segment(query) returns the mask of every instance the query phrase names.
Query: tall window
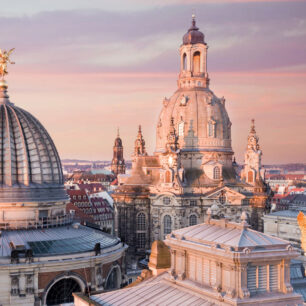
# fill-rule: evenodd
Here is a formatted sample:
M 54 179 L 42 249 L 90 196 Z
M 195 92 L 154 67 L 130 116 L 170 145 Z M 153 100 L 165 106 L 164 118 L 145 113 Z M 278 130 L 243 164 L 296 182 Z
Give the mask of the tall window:
M 144 213 L 139 213 L 137 216 L 137 230 L 145 230 L 146 226 L 146 218 Z
M 170 234 L 172 229 L 172 221 L 170 216 L 169 215 L 165 215 L 164 218 L 164 234 L 167 235 L 165 234 Z
M 253 183 L 254 181 L 253 177 L 253 173 L 254 172 L 250 171 L 248 173 L 248 182 Z
M 193 58 L 193 72 L 196 73 L 200 73 L 200 52 L 198 51 L 194 53 Z
M 220 169 L 217 165 L 215 168 L 214 166 L 213 173 L 213 178 L 216 179 L 220 179 L 221 174 Z
M 197 216 L 195 215 L 191 215 L 190 218 L 189 222 L 190 226 L 196 225 L 197 223 Z
M 168 169 L 168 171 L 166 171 L 166 175 L 165 180 L 166 183 L 171 183 L 171 173 Z
M 146 236 L 145 233 L 137 233 L 137 247 L 140 248 L 144 249 L 145 247 L 146 240 Z
M 185 52 L 183 55 L 183 70 L 186 70 L 187 66 L 187 58 Z
M 210 120 L 208 124 L 208 137 L 215 137 L 215 122 Z

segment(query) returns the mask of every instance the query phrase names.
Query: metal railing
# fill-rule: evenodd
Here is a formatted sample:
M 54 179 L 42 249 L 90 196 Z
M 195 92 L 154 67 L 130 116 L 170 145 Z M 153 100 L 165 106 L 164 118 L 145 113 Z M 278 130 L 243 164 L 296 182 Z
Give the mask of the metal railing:
M 67 225 L 78 221 L 76 217 L 72 214 L 65 214 L 67 215 L 52 217 L 40 218 L 35 220 L 35 219 L 16 220 L 4 221 L 0 221 L 0 230 L 7 230 L 28 229 L 41 229 L 62 226 Z

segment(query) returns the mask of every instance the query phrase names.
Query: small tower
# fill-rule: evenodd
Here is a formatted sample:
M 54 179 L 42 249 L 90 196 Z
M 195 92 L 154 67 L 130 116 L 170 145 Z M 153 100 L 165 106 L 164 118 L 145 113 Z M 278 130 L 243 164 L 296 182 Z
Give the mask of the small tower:
M 195 15 L 192 15 L 192 22 L 191 26 L 188 31 L 183 37 L 183 43 L 180 48 L 180 52 L 181 64 L 180 73 L 178 83 L 178 87 L 183 88 L 192 88 L 194 87 L 207 88 L 209 84 L 209 79 L 207 71 L 207 51 L 208 47 L 204 40 L 204 34 L 198 30 L 200 29 L 196 25 Z
M 167 137 L 167 145 L 166 143 L 167 149 L 168 151 L 172 151 L 175 152 L 178 148 L 178 137 L 176 133 L 176 131 L 174 125 L 174 120 L 172 116 L 170 123 L 170 126 L 169 133 Z
M 116 175 L 121 174 L 125 174 L 126 168 L 125 162 L 123 156 L 123 148 L 122 141 L 119 135 L 119 128 L 117 132 L 117 137 L 115 140 L 115 142 L 113 148 L 113 157 L 111 167 L 112 172 Z
M 145 141 L 142 134 L 141 125 L 139 125 L 139 127 L 137 137 L 135 141 L 134 153 L 134 157 L 141 156 L 145 156 L 147 155 L 145 147 Z
M 247 147 L 245 154 L 245 163 L 244 168 L 242 172 L 242 179 L 249 184 L 255 186 L 259 183 L 263 182 L 264 178 L 262 175 L 262 171 L 261 160 L 262 152 L 259 145 L 259 138 L 256 134 L 255 127 L 255 121 L 256 120 L 252 119 L 251 128 L 248 138 L 248 142 Z

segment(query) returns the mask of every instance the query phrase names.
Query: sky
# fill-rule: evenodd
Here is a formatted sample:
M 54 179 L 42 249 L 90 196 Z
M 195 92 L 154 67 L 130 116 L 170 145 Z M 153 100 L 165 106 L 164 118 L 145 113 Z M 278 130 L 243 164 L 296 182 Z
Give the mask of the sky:
M 17 63 L 10 66 L 7 79 L 11 101 L 30 112 L 40 120 L 52 137 L 62 158 L 72 158 L 98 160 L 111 159 L 113 145 L 118 127 L 123 141 L 125 159 L 130 159 L 139 124 L 141 124 L 149 155 L 155 151 L 155 128 L 164 97 L 169 97 L 175 92 L 179 68 L 179 49 L 183 36 L 191 24 L 191 12 L 195 12 L 198 26 L 205 35 L 205 40 L 209 46 L 208 55 L 208 71 L 211 79 L 210 86 L 217 96 L 226 98 L 226 105 L 232 124 L 232 143 L 237 161 L 242 163 L 251 119 L 254 118 L 263 154 L 263 163 L 270 164 L 306 161 L 306 1 L 262 0 L 116 0 L 109 1 L 99 0 L 18 0 L 0 1 L 0 49 L 16 48 L 11 58 Z

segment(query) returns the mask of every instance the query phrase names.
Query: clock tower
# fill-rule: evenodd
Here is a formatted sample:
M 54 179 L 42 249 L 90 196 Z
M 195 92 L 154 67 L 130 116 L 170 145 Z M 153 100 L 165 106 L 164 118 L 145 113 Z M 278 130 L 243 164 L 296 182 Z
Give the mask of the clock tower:
M 113 157 L 111 167 L 112 172 L 116 175 L 121 174 L 125 174 L 126 169 L 124 157 L 123 159 L 123 148 L 122 141 L 119 135 L 119 130 L 118 128 L 117 137 L 115 140 L 114 146 L 113 149 Z

